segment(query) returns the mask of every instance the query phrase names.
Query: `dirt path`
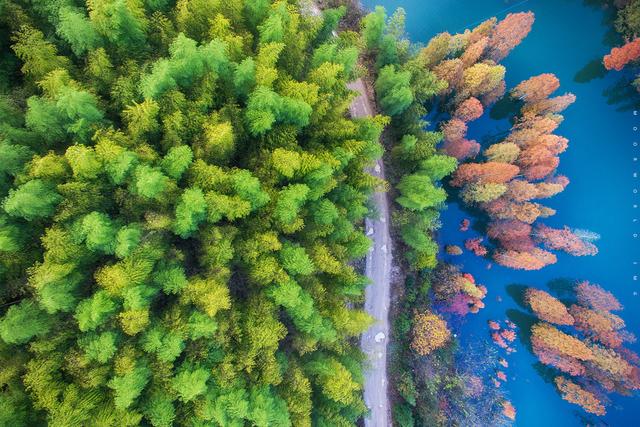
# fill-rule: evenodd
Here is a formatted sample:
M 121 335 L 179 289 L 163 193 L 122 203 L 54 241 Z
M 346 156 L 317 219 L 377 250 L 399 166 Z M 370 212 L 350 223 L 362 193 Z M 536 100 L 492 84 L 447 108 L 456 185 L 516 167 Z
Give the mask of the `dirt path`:
M 380 217 L 376 220 L 365 219 L 366 235 L 373 240 L 372 250 L 367 254 L 365 272 L 371 283 L 365 290 L 365 311 L 377 320 L 361 337 L 361 347 L 368 359 L 368 365 L 365 369 L 364 400 L 367 406 L 371 411 L 370 417 L 365 419 L 365 426 L 378 427 L 385 427 L 390 426 L 389 405 L 387 390 L 387 375 L 386 368 L 389 327 L 388 313 L 390 302 L 390 279 L 392 260 L 392 251 L 389 229 L 389 212 L 387 196 L 385 192 L 376 192 L 373 198 Z M 365 117 L 373 115 L 371 106 L 363 81 L 359 79 L 347 86 L 361 94 L 350 105 L 350 110 L 352 117 Z M 383 161 L 379 159 L 370 174 L 385 179 Z

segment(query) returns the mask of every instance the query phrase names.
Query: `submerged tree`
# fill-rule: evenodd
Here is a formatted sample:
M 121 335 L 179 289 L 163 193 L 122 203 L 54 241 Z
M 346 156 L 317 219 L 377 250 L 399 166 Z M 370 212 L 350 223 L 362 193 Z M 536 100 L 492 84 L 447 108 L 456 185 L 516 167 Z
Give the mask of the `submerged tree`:
M 492 256 L 497 263 L 510 268 L 529 270 L 536 270 L 557 262 L 557 257 L 548 250 L 563 251 L 575 256 L 595 255 L 598 249 L 592 242 L 598 239 L 595 233 L 578 230 L 574 231 L 567 227 L 555 229 L 539 223 L 533 226 L 539 219 L 554 215 L 555 211 L 535 201 L 548 198 L 563 191 L 569 182 L 566 177 L 556 174 L 560 154 L 567 148 L 568 142 L 565 138 L 552 134 L 562 119 L 559 113 L 576 99 L 573 95 L 568 94 L 553 98 L 548 97 L 559 88 L 559 80 L 552 74 L 542 74 L 522 82 L 511 91 L 510 96 L 522 102 L 522 106 L 509 135 L 504 139 L 487 147 L 483 153 L 485 160 L 464 163 L 459 166 L 450 182 L 452 186 L 461 188 L 459 195 L 465 204 L 479 207 L 490 219 L 486 234 L 497 245 Z
M 640 388 L 640 360 L 636 354 L 621 345 L 626 341 L 634 341 L 635 337 L 626 331 L 623 320 L 609 311 L 622 309 L 615 297 L 598 286 L 583 282 L 575 285 L 570 300 L 572 304 L 568 307 L 562 302 L 544 291 L 528 288 L 525 292 L 525 300 L 540 322 L 534 324 L 531 329 L 531 342 L 533 351 L 540 361 L 570 377 L 559 375 L 554 379 L 559 392 L 564 399 L 580 406 L 587 412 L 597 415 L 605 415 L 606 395 L 612 392 L 627 394 Z

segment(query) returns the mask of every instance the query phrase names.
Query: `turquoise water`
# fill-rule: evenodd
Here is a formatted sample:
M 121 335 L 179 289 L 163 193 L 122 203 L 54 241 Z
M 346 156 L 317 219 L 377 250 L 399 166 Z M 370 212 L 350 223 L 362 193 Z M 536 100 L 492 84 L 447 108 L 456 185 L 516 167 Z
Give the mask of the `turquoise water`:
M 412 41 L 424 43 L 441 31 L 460 32 L 492 16 L 504 17 L 508 12 L 532 10 L 537 16 L 530 36 L 502 63 L 507 67 L 506 83 L 510 88 L 526 78 L 545 72 L 555 73 L 562 82 L 560 92 L 573 91 L 578 101 L 564 112 L 565 120 L 557 132 L 570 140 L 569 150 L 561 156 L 559 171 L 572 180 L 565 192 L 549 200 L 547 204 L 558 211 L 546 224 L 559 227 L 565 224 L 598 232 L 603 236 L 598 243 L 600 253 L 594 257 L 571 257 L 560 253 L 557 264 L 536 272 L 519 272 L 496 266 L 487 271 L 487 261 L 467 254 L 447 260 L 461 264 L 489 289 L 485 308 L 477 315 L 470 315 L 461 329 L 462 342 L 488 338 L 487 319 L 503 320 L 522 310 L 506 290 L 510 284 L 531 285 L 544 289 L 555 279 L 585 279 L 598 283 L 615 294 L 626 308 L 622 313 L 630 332 L 640 333 L 640 297 L 634 294 L 640 282 L 632 280 L 640 270 L 634 262 L 640 261 L 640 239 L 632 237 L 634 232 L 640 232 L 639 223 L 633 223 L 634 214 L 640 218 L 640 208 L 632 208 L 640 200 L 633 193 L 634 185 L 640 186 L 633 176 L 634 165 L 633 156 L 640 156 L 639 149 L 633 147 L 634 138 L 640 142 L 640 132 L 632 130 L 634 126 L 640 126 L 640 116 L 635 116 L 626 96 L 614 88 L 625 75 L 621 73 L 604 74 L 596 64 L 616 40 L 607 22 L 609 13 L 593 2 L 574 0 L 535 0 L 523 1 L 485 0 L 406 0 L 366 1 L 366 7 L 382 4 L 389 11 L 401 6 L 407 11 L 407 30 Z M 579 408 L 562 400 L 551 383 L 545 381 L 534 367 L 535 360 L 523 344 L 517 341 L 517 352 L 506 358 L 509 362 L 507 390 L 517 410 L 517 426 L 580 426 Z M 640 426 L 640 399 L 612 395 L 612 401 L 603 420 L 609 426 Z M 442 243 L 462 244 L 464 239 L 475 236 L 474 232 L 460 233 L 457 226 L 462 218 L 471 216 L 452 203 L 443 215 Z M 485 117 L 470 126 L 469 137 L 479 139 L 509 129 L 507 121 Z M 637 352 L 640 347 L 635 344 L 630 347 Z

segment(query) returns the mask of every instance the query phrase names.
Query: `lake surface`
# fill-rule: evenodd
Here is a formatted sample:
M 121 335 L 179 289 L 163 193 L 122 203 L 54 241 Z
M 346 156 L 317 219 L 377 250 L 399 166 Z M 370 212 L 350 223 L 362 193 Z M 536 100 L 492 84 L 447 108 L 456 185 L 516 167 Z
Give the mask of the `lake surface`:
M 621 314 L 631 332 L 640 335 L 640 298 L 637 293 L 640 282 L 633 279 L 640 271 L 640 240 L 632 235 L 640 231 L 640 223 L 632 221 L 640 215 L 640 208 L 633 208 L 640 200 L 632 191 L 640 186 L 632 171 L 640 169 L 633 156 L 640 156 L 640 149 L 633 147 L 634 139 L 640 142 L 640 134 L 633 126 L 640 126 L 640 119 L 627 104 L 629 99 L 614 88 L 625 74 L 613 73 L 598 76 L 598 62 L 617 41 L 607 21 L 612 14 L 593 2 L 577 0 L 540 0 L 518 1 L 490 0 L 397 0 L 377 1 L 367 0 L 363 3 L 370 8 L 381 3 L 390 13 L 399 6 L 407 11 L 407 31 L 412 41 L 425 43 L 434 35 L 443 31 L 461 32 L 492 16 L 504 17 L 507 13 L 532 10 L 537 17 L 532 32 L 502 63 L 507 67 L 506 81 L 509 88 L 534 75 L 546 72 L 555 73 L 562 82 L 558 93 L 573 92 L 578 100 L 564 112 L 565 120 L 556 133 L 570 139 L 569 149 L 561 157 L 559 172 L 569 177 L 572 182 L 563 193 L 545 201 L 547 205 L 557 210 L 557 214 L 543 222 L 551 226 L 560 227 L 566 224 L 572 227 L 589 229 L 603 235 L 598 244 L 600 251 L 596 257 L 575 257 L 559 254 L 558 263 L 536 272 L 515 271 L 495 265 L 487 271 L 488 261 L 469 254 L 445 259 L 461 265 L 489 289 L 485 308 L 476 315 L 469 315 L 460 330 L 462 344 L 488 338 L 487 319 L 505 320 L 509 309 L 523 311 L 507 292 L 507 287 L 514 284 L 529 285 L 548 290 L 548 283 L 560 278 L 595 282 L 614 293 L 625 307 Z M 518 339 L 515 353 L 507 357 L 511 367 L 506 369 L 509 379 L 506 388 L 517 410 L 516 426 L 582 426 L 578 415 L 583 413 L 578 407 L 562 400 L 551 383 L 545 381 L 533 367 L 536 360 Z M 609 426 L 640 426 L 640 399 L 612 395 L 612 401 L 603 420 Z M 473 231 L 459 233 L 458 224 L 465 217 L 474 218 L 452 203 L 443 214 L 444 225 L 440 235 L 441 243 L 462 245 L 464 239 L 478 235 Z M 486 116 L 470 125 L 469 137 L 479 140 L 510 128 L 507 120 L 494 120 Z M 638 343 L 629 347 L 640 352 Z

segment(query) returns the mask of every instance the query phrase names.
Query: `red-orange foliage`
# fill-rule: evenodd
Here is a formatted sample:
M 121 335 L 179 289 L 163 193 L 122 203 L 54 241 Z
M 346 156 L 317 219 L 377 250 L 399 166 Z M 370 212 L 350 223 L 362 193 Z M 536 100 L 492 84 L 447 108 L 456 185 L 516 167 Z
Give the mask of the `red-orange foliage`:
M 440 80 L 448 81 L 448 86 L 444 93 L 449 93 L 456 89 L 462 81 L 464 70 L 464 65 L 461 59 L 451 59 L 443 61 L 436 66 L 433 71 Z
M 555 327 L 548 323 L 542 322 L 538 322 L 532 326 L 531 333 L 532 345 L 543 350 L 555 350 L 559 354 L 577 359 L 583 361 L 594 360 L 593 352 L 580 340 L 559 330 Z
M 555 250 L 561 250 L 575 256 L 594 255 L 598 253 L 597 247 L 589 241 L 584 240 L 574 233 L 567 227 L 560 229 L 555 229 L 541 224 L 536 227 L 535 233 L 536 239 L 543 243 L 548 249 Z
M 445 140 L 442 149 L 443 153 L 462 161 L 471 158 L 475 158 L 478 154 L 480 150 L 480 144 L 474 140 L 470 140 L 464 138 L 456 140 Z
M 490 223 L 487 230 L 487 234 L 490 238 L 495 240 L 499 243 L 500 247 L 508 250 L 521 251 L 531 251 L 535 246 L 530 236 L 532 228 L 529 224 L 520 221 L 512 220 L 504 220 L 502 221 L 495 221 Z
M 568 139 L 553 134 L 563 119 L 559 113 L 576 100 L 572 93 L 549 98 L 561 85 L 554 74 L 540 74 L 522 82 L 513 89 L 510 96 L 523 100 L 524 104 L 507 138 L 487 148 L 484 153 L 485 162 L 477 161 L 461 164 L 453 175 L 450 184 L 455 187 L 464 187 L 460 194 L 464 203 L 477 205 L 488 214 L 496 230 L 489 227 L 488 236 L 498 244 L 493 258 L 503 266 L 520 269 L 535 270 L 556 262 L 556 255 L 535 246 L 543 242 L 548 249 L 563 250 L 575 255 L 593 255 L 598 251 L 590 241 L 567 231 L 541 228 L 540 236 L 532 238 L 530 224 L 555 214 L 554 210 L 532 200 L 551 197 L 563 191 L 568 183 L 566 177 L 554 177 L 560 162 L 559 155 L 568 148 Z M 502 22 L 488 21 L 472 32 L 459 37 L 468 43 L 462 59 L 442 61 L 435 69 L 436 74 L 451 83 L 455 93 L 448 102 L 455 107 L 452 119 L 443 125 L 444 143 L 443 152 L 460 160 L 477 157 L 480 147 L 478 143 L 467 139 L 467 123 L 481 116 L 487 103 L 484 95 L 492 91 L 493 95 L 504 91 L 504 68 L 486 59 L 500 60 L 529 33 L 534 17 L 532 13 L 509 14 Z M 465 241 L 465 246 L 478 255 L 484 256 L 488 250 L 475 239 Z M 516 230 L 499 230 L 500 225 L 516 225 Z
M 501 337 L 505 339 L 507 342 L 511 342 L 515 341 L 516 337 L 516 335 L 515 331 L 509 329 L 505 329 L 500 332 Z
M 512 403 L 506 400 L 502 402 L 503 411 L 502 412 L 504 416 L 514 421 L 515 421 L 516 417 L 516 410 Z
M 508 368 L 509 364 L 507 360 L 503 358 L 502 357 L 499 361 L 499 364 L 505 368 Z
M 463 160 L 474 157 L 480 152 L 480 146 L 475 140 L 469 140 L 465 138 L 467 131 L 467 126 L 465 122 L 459 118 L 454 118 L 443 125 L 442 130 L 444 139 L 443 152 L 450 156 L 455 157 L 459 160 Z
M 530 270 L 538 270 L 546 266 L 557 262 L 557 257 L 551 253 L 538 248 L 535 248 L 527 252 L 522 252 L 510 250 L 499 250 L 494 255 L 494 260 L 499 264 L 503 266 L 515 269 Z
M 461 248 L 459 246 L 455 245 L 446 245 L 445 248 L 445 252 L 449 255 L 457 256 L 462 254 L 463 252 Z
M 483 37 L 478 40 L 470 43 L 463 54 L 460 58 L 463 63 L 465 68 L 467 68 L 479 61 L 485 52 L 487 46 L 489 41 L 488 37 Z
M 615 297 L 597 285 L 583 282 L 574 287 L 578 304 L 573 304 L 569 309 L 569 314 L 573 319 L 574 335 L 570 335 L 546 323 L 536 323 L 531 330 L 531 342 L 533 351 L 542 363 L 579 378 L 579 382 L 565 382 L 562 378 L 558 387 L 568 401 L 582 405 L 588 412 L 604 413 L 604 406 L 594 393 L 603 392 L 617 392 L 625 395 L 640 388 L 640 358 L 634 352 L 622 347 L 622 342 L 634 339 L 624 328 L 624 322 L 619 316 L 612 314 L 608 310 L 621 308 Z M 537 308 L 532 304 L 532 309 L 539 319 L 546 319 L 550 307 L 559 303 L 547 301 L 551 298 L 543 292 L 528 289 L 526 301 L 540 300 Z M 589 391 L 583 389 L 584 384 L 589 384 Z
M 523 116 L 528 117 L 536 115 L 543 115 L 563 112 L 567 107 L 575 102 L 576 98 L 574 94 L 568 93 L 566 94 L 532 103 L 527 103 L 522 110 Z
M 581 375 L 586 371 L 583 362 L 593 360 L 594 356 L 591 350 L 580 340 L 559 330 L 548 323 L 536 323 L 531 330 L 531 340 L 533 351 L 540 361 L 544 364 L 555 367 L 572 375 Z
M 485 183 L 504 183 L 512 179 L 517 176 L 520 170 L 517 166 L 505 163 L 491 162 L 485 163 L 468 163 L 460 165 L 455 173 L 451 184 L 457 187 L 461 187 L 465 184 L 472 182 Z
M 538 358 L 540 362 L 546 365 L 554 367 L 561 371 L 574 376 L 584 375 L 586 371 L 586 367 L 580 360 L 559 354 L 556 350 L 551 349 L 543 350 L 538 348 L 534 348 L 534 353 Z
M 502 371 L 497 371 L 496 373 L 496 377 L 500 380 L 505 382 L 507 381 L 507 377 L 505 373 Z
M 488 323 L 489 328 L 492 330 L 498 330 L 500 329 L 500 325 L 499 322 L 493 320 L 489 320 Z
M 452 313 L 463 316 L 469 313 L 476 313 L 485 305 L 482 301 L 485 297 L 487 293 L 486 287 L 476 283 L 472 275 L 467 273 L 462 274 L 456 266 L 449 264 L 443 263 L 433 270 L 431 280 L 435 300 L 444 305 L 443 310 Z
M 535 18 L 533 12 L 521 13 L 508 14 L 505 19 L 498 23 L 494 29 L 489 40 L 489 58 L 497 62 L 501 60 L 528 35 L 530 31 Z
M 605 407 L 597 397 L 596 395 L 586 390 L 576 383 L 561 376 L 557 376 L 554 380 L 555 383 L 564 400 L 579 405 L 587 412 L 600 416 L 606 414 Z
M 627 43 L 621 47 L 613 48 L 609 54 L 605 56 L 603 61 L 606 69 L 611 70 L 621 70 L 629 63 L 640 59 L 640 38 L 638 38 L 633 41 Z
M 465 219 L 462 220 L 459 227 L 459 231 L 464 232 L 468 231 L 470 226 L 470 220 L 465 218 Z
M 549 135 L 556 130 L 559 125 L 558 121 L 552 117 L 546 116 L 536 116 L 534 117 L 529 117 L 525 120 L 516 123 L 510 135 L 506 138 L 504 142 L 514 143 L 519 146 L 526 146 L 532 141 L 537 141 L 542 135 Z
M 539 193 L 537 185 L 521 179 L 517 179 L 512 181 L 508 185 L 508 190 L 505 196 L 510 199 L 519 202 L 529 201 L 538 197 Z
M 540 217 L 546 218 L 555 214 L 554 210 L 536 203 L 527 202 L 521 203 L 514 202 L 505 197 L 501 197 L 492 201 L 482 205 L 483 208 L 491 217 L 502 220 L 515 220 L 529 224 L 533 223 Z
M 576 296 L 579 304 L 596 310 L 607 311 L 612 311 L 621 310 L 622 306 L 618 300 L 609 292 L 605 290 L 597 284 L 593 284 L 587 281 L 584 281 L 577 284 L 575 288 Z
M 560 87 L 560 80 L 553 74 L 547 73 L 532 77 L 518 84 L 512 91 L 512 96 L 520 99 L 528 103 L 533 103 L 541 101 L 548 98 L 550 95 Z
M 466 123 L 462 120 L 458 118 L 454 118 L 446 122 L 442 127 L 443 137 L 445 141 L 457 141 L 465 138 L 468 129 Z
M 552 174 L 559 165 L 559 159 L 553 152 L 543 145 L 533 145 L 521 151 L 519 156 L 516 162 L 521 166 L 523 175 L 529 180 L 540 180 Z
M 480 101 L 476 97 L 471 97 L 460 104 L 454 113 L 454 117 L 466 123 L 467 122 L 473 121 L 481 117 L 484 111 L 484 109 Z M 465 133 L 466 135 L 466 128 Z
M 565 181 L 556 179 L 543 182 L 536 184 L 537 198 L 543 199 L 544 198 L 549 198 L 563 191 L 568 183 L 568 179 Z M 564 176 L 560 178 L 565 178 Z
M 536 140 L 535 144 L 539 145 L 545 148 L 553 154 L 558 155 L 565 151 L 568 147 L 568 141 L 566 138 L 552 134 L 550 135 L 543 135 Z M 528 147 L 534 144 L 527 144 Z
M 574 323 L 574 319 L 564 304 L 556 298 L 544 291 L 532 288 L 528 288 L 525 292 L 524 299 L 536 316 L 541 320 L 559 325 L 571 325 Z
M 483 238 L 471 238 L 466 240 L 465 240 L 464 244 L 466 249 L 474 253 L 474 255 L 482 257 L 486 255 L 488 252 L 487 248 L 482 244 Z
M 597 344 L 593 344 L 591 348 L 594 358 L 591 364 L 600 370 L 600 376 L 596 379 L 601 382 L 608 380 L 612 385 L 607 388 L 623 391 L 628 391 L 640 389 L 640 370 L 626 359 L 614 349 L 607 348 Z
M 598 311 L 583 307 L 574 304 L 570 308 L 571 314 L 575 320 L 575 325 L 576 329 L 582 332 L 588 337 L 599 341 L 608 347 L 615 348 L 620 347 L 623 342 L 623 336 L 617 332 L 625 326 L 624 321 L 619 317 L 608 312 Z
M 536 163 L 522 168 L 522 171 L 525 177 L 530 180 L 536 180 L 543 179 L 549 176 L 554 173 L 559 164 L 559 159 L 556 157 L 546 157 L 538 159 Z
M 499 332 L 496 331 L 491 333 L 491 337 L 493 342 L 497 345 L 502 348 L 508 348 L 508 344 L 507 343 L 504 339 Z

